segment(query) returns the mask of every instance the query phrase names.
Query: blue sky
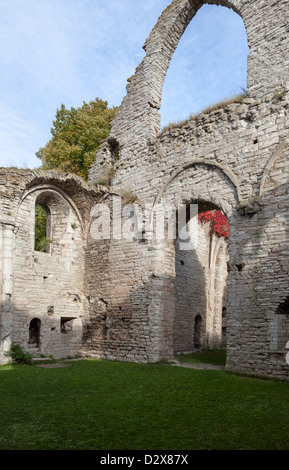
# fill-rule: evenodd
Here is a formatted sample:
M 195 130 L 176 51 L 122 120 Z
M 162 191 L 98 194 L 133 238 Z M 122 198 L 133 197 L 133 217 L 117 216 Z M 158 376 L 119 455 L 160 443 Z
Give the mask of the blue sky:
M 84 101 L 88 102 L 98 97 L 108 101 L 109 106 L 119 106 L 126 93 L 127 78 L 134 74 L 136 68 L 144 57 L 143 44 L 163 10 L 170 4 L 170 0 L 0 0 L 1 13 L 0 26 L 0 41 L 2 46 L 0 52 L 0 166 L 17 166 L 21 168 L 36 168 L 41 163 L 34 153 L 51 138 L 50 131 L 56 110 L 63 103 L 67 108 L 81 106 Z M 204 5 L 191 22 L 182 38 L 173 58 L 164 84 L 161 110 L 162 125 L 182 119 L 225 97 L 237 94 L 246 86 L 247 56 L 249 52 L 244 24 L 237 14 L 224 7 Z

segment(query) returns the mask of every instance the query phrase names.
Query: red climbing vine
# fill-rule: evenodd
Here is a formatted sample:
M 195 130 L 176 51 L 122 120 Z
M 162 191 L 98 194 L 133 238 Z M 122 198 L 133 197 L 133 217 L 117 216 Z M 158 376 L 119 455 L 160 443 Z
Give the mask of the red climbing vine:
M 198 221 L 201 222 L 208 223 L 206 222 L 211 222 L 214 232 L 218 234 L 217 235 L 221 237 L 222 236 L 227 239 L 228 239 L 229 235 L 229 224 L 228 220 L 224 214 L 219 210 L 215 210 L 217 211 L 209 211 L 203 212 L 198 215 Z

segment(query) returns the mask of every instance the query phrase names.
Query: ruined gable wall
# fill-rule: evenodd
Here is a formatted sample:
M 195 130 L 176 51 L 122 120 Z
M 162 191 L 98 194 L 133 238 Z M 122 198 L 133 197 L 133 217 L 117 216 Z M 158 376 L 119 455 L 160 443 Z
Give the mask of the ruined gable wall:
M 204 2 L 195 0 L 175 0 L 164 12 L 150 35 L 147 39 L 144 46 L 146 53 L 144 60 L 136 69 L 136 74 L 128 79 L 127 93 L 112 123 L 112 128 L 109 139 L 117 141 L 120 145 L 122 159 L 130 158 L 130 151 L 135 150 L 134 158 L 149 142 L 153 141 L 160 131 L 160 119 L 162 87 L 171 58 L 185 29 Z M 250 53 L 248 57 L 248 75 L 247 84 L 249 97 L 258 99 L 277 89 L 281 89 L 288 83 L 288 6 L 286 0 L 278 2 L 270 2 L 251 0 L 229 0 L 205 2 L 213 4 L 226 6 L 234 9 L 242 18 L 246 28 Z M 98 164 L 105 159 L 109 159 L 110 153 L 105 144 L 99 152 L 90 174 L 91 181 L 97 178 L 101 168 Z
M 218 110 L 205 112 L 195 119 L 165 131 L 159 138 L 159 114 L 162 84 L 170 59 L 185 28 L 202 2 L 180 0 L 174 2 L 164 13 L 145 44 L 146 57 L 129 80 L 128 92 L 113 123 L 111 135 L 98 154 L 90 174 L 91 183 L 101 172 L 100 162 L 110 158 L 110 141 L 118 141 L 120 145 L 120 157 L 115 166 L 117 171 L 112 186 L 113 190 L 132 190 L 144 203 L 165 202 L 176 204 L 192 201 L 196 202 L 204 200 L 213 203 L 227 214 L 230 224 L 228 291 L 228 369 L 288 379 L 288 366 L 285 361 L 285 347 L 280 351 L 274 338 L 277 329 L 274 315 L 279 304 L 288 297 L 287 224 L 288 202 L 286 196 L 288 181 L 288 95 L 285 88 L 288 77 L 288 6 L 286 1 L 276 2 L 252 1 L 210 2 L 233 7 L 243 18 L 247 32 L 250 51 L 248 62 L 248 97 L 240 103 L 233 103 Z M 154 309 L 155 319 L 159 314 L 162 319 L 155 327 L 154 350 L 170 356 L 174 312 L 175 258 L 171 243 L 164 244 L 156 250 L 150 269 L 155 276 L 144 297 L 140 297 L 139 302 L 156 296 L 160 305 Z M 139 257 L 145 257 L 146 249 L 139 250 Z M 146 313 L 148 319 L 152 311 L 149 304 Z M 156 269 L 160 259 L 164 268 Z M 159 283 L 163 297 L 155 287 Z M 169 298 L 170 302 L 165 303 L 164 298 Z

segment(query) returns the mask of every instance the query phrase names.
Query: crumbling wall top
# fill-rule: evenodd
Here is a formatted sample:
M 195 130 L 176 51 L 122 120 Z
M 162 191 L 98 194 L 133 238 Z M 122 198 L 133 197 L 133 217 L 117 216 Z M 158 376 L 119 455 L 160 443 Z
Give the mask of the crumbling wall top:
M 201 7 L 206 3 L 231 8 L 242 17 L 247 33 L 249 49 L 247 83 L 248 93 L 251 98 L 259 98 L 271 91 L 285 84 L 288 79 L 289 64 L 288 59 L 289 44 L 288 19 L 289 14 L 287 0 L 283 0 L 276 2 L 265 2 L 261 0 L 211 0 L 206 2 L 202 0 L 175 0 L 165 10 L 145 42 L 144 47 L 146 55 L 142 62 L 136 69 L 136 73 L 128 79 L 127 93 L 113 121 L 110 136 L 120 144 L 122 158 L 127 148 L 142 148 L 155 139 L 160 130 L 160 114 L 163 83 L 173 54 L 187 26 Z

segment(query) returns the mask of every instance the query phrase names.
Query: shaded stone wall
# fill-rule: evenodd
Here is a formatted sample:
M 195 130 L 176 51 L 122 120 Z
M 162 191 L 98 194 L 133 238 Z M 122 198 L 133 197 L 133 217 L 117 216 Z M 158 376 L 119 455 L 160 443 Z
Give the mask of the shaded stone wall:
M 8 360 L 4 353 L 9 350 L 12 341 L 16 342 L 32 353 L 38 355 L 52 355 L 57 358 L 80 354 L 82 349 L 82 327 L 87 310 L 87 301 L 84 294 L 86 228 L 90 208 L 98 196 L 97 192 L 89 188 L 77 177 L 48 172 L 1 169 L 0 173 L 1 189 L 0 193 L 1 203 L 0 245 L 1 249 L 1 321 L 0 325 L 1 345 L 0 350 L 1 362 Z M 45 204 L 50 213 L 50 233 L 51 243 L 47 252 L 35 251 L 35 208 L 37 203 Z
M 172 356 L 172 346 L 171 327 L 168 328 L 167 321 L 172 322 L 172 311 L 168 316 L 168 309 L 172 310 L 174 295 L 170 271 L 166 272 L 167 261 L 163 252 L 164 248 L 157 243 L 150 244 L 144 237 L 134 242 L 127 240 L 122 237 L 118 240 L 98 240 L 92 237 L 94 220 L 92 216 L 92 223 L 88 238 L 86 274 L 86 288 L 89 292 L 89 318 L 85 328 L 84 337 L 84 349 L 88 354 L 96 357 L 121 360 L 128 360 L 141 362 L 158 360 L 163 357 Z M 113 200 L 109 198 L 105 202 L 113 214 Z M 125 224 L 127 218 L 123 215 L 120 223 Z M 173 249 L 168 255 L 174 256 Z
M 16 342 L 26 346 L 29 339 L 29 325 L 34 318 L 38 318 L 41 322 L 39 351 L 43 354 L 48 353 L 56 357 L 63 357 L 81 352 L 82 340 L 82 318 L 84 314 L 83 297 L 84 253 L 81 232 L 80 223 L 74 211 L 61 195 L 53 189 L 35 191 L 26 197 L 19 208 L 16 221 L 18 228 L 15 237 L 14 290 L 14 311 L 13 332 L 13 338 Z M 40 197 L 51 211 L 51 244 L 48 253 L 34 250 L 34 223 L 36 202 Z M 71 321 L 72 330 L 66 333 L 64 327 L 65 321 Z

